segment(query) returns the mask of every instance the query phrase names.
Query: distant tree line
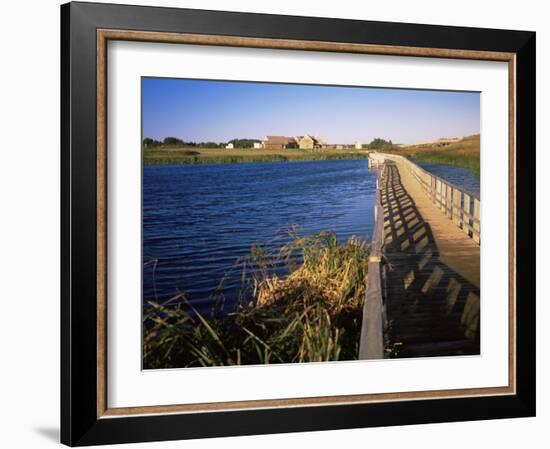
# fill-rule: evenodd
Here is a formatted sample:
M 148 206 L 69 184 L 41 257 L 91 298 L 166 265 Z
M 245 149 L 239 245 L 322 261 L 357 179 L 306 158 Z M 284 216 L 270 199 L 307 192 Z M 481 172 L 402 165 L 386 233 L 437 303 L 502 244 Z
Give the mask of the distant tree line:
M 255 145 L 253 144 L 261 142 L 261 140 L 245 138 L 233 139 L 227 142 L 221 142 L 221 143 L 210 141 L 205 142 L 185 141 L 179 138 L 173 137 L 166 137 L 162 140 L 158 140 L 147 137 L 143 139 L 143 144 L 144 148 L 149 149 L 159 147 L 183 147 L 206 148 L 223 148 L 229 143 L 233 144 L 235 148 L 251 148 Z
M 387 141 L 385 139 L 379 138 L 374 138 L 368 145 L 368 149 L 373 150 L 390 150 L 394 148 L 393 144 L 391 140 Z
M 181 147 L 204 148 L 224 148 L 227 144 L 232 143 L 235 148 L 252 148 L 255 143 L 260 143 L 261 141 L 257 139 L 245 138 L 238 138 L 232 139 L 227 142 L 217 142 L 209 141 L 203 142 L 187 141 L 174 137 L 166 137 L 162 140 L 158 140 L 147 137 L 143 139 L 144 148 L 148 149 L 160 147 Z M 391 140 L 387 141 L 381 138 L 375 138 L 366 146 L 371 150 L 390 150 L 394 148 L 394 146 Z
M 233 143 L 234 147 L 237 148 L 252 148 L 254 145 L 254 143 L 259 143 L 262 141 L 255 139 L 244 138 L 241 138 L 237 139 L 233 139 L 228 142 L 229 143 Z

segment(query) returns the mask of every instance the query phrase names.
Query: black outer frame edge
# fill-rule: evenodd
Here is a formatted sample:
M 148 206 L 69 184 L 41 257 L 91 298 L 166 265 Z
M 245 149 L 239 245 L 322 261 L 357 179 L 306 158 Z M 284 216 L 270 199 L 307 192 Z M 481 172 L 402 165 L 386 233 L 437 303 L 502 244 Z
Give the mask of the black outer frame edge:
M 61 6 L 61 145 L 61 293 L 61 442 L 70 446 L 291 432 L 534 416 L 535 412 L 535 235 L 533 231 L 535 216 L 535 33 L 528 32 L 334 19 L 88 3 L 72 3 Z M 240 36 L 329 41 L 512 52 L 517 53 L 517 195 L 529 200 L 517 203 L 517 231 L 522 237 L 517 243 L 517 293 L 523 300 L 517 300 L 517 345 L 522 349 L 517 356 L 517 395 L 345 405 L 111 418 L 97 419 L 96 414 L 96 197 L 96 28 L 235 35 Z
M 125 443 L 191 439 L 314 431 L 321 431 L 358 428 L 451 422 L 465 420 L 481 420 L 526 417 L 533 415 L 515 396 L 495 396 L 484 398 L 452 399 L 364 404 L 256 410 L 180 415 L 160 415 L 145 417 L 111 418 L 102 419 L 79 441 L 78 445 Z
M 111 28 L 115 29 L 239 36 L 353 43 L 364 43 L 384 45 L 475 50 L 488 50 L 500 52 L 516 52 L 523 44 L 528 37 L 529 32 L 512 30 L 387 22 L 284 15 L 177 8 L 79 2 L 71 2 L 72 8 L 86 16 L 85 20 L 95 24 L 97 28 Z
M 516 353 L 516 369 L 517 395 L 534 416 L 536 412 L 536 274 L 536 140 L 536 33 L 529 33 L 528 40 L 517 52 L 516 59 L 516 156 L 517 197 L 522 199 L 516 202 L 516 266 L 517 270 L 516 287 L 516 331 L 517 347 L 522 349 Z
M 70 328 L 70 222 L 70 90 L 69 86 L 70 76 L 70 10 L 69 5 L 62 5 L 60 12 L 61 33 L 60 38 L 60 72 L 61 76 L 60 97 L 60 110 L 61 114 L 60 129 L 61 154 L 60 163 L 61 180 L 60 184 L 61 200 L 60 221 L 61 225 L 60 234 L 61 269 L 60 273 L 61 307 L 60 333 L 61 345 L 60 372 L 61 391 L 60 404 L 60 417 L 61 427 L 60 438 L 62 442 L 67 443 L 71 441 L 71 420 L 72 410 L 70 402 L 71 393 L 70 376 L 70 341 L 71 337 Z

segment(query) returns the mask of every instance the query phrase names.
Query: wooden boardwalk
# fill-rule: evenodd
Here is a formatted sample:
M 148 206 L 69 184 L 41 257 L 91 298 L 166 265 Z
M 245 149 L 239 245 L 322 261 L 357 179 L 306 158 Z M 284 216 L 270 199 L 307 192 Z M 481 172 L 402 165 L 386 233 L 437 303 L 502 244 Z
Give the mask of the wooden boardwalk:
M 480 246 L 461 229 L 454 224 L 431 200 L 418 181 L 400 159 L 393 161 L 386 161 L 380 181 L 380 193 L 384 216 L 385 297 L 386 331 L 385 335 L 386 357 L 414 357 L 479 354 L 480 274 Z

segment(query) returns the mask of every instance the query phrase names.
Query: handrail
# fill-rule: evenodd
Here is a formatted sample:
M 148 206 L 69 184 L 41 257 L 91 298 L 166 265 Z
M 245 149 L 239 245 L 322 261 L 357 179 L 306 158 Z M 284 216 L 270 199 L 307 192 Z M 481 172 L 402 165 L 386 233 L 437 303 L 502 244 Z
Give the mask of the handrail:
M 384 243 L 384 214 L 381 199 L 380 185 L 385 169 L 384 165 L 378 174 L 377 181 L 374 210 L 375 216 L 375 222 L 369 256 L 367 282 L 365 298 L 365 302 L 363 307 L 362 324 L 359 348 L 359 359 L 363 360 L 368 359 L 380 359 L 384 357 L 384 342 L 383 338 L 384 326 L 384 308 L 382 296 L 382 286 L 381 271 L 380 267 L 382 258 L 382 251 Z
M 471 193 L 467 190 L 457 186 L 427 171 L 403 156 L 383 153 L 377 153 L 377 155 L 389 160 L 403 163 L 431 200 L 454 224 L 465 232 L 472 239 L 479 244 L 481 239 L 481 202 L 479 196 Z

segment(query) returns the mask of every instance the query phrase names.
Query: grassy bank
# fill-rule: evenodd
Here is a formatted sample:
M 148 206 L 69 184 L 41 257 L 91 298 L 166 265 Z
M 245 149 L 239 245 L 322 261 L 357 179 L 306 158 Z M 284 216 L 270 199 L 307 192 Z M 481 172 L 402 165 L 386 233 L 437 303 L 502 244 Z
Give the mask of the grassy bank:
M 221 306 L 214 306 L 208 315 L 201 315 L 188 304 L 174 305 L 150 302 L 144 318 L 144 368 L 157 368 L 303 362 L 357 359 L 367 271 L 368 251 L 365 242 L 354 238 L 340 244 L 333 233 L 326 232 L 312 237 L 296 237 L 275 254 L 269 254 L 260 246 L 253 247 L 250 254 L 243 262 L 243 287 L 240 301 L 233 312 L 221 314 Z M 282 262 L 286 263 L 289 275 L 278 277 L 271 268 Z M 184 300 L 184 294 L 174 299 Z
M 446 164 L 468 168 L 473 172 L 479 176 L 480 174 L 480 135 L 466 137 L 458 142 L 443 147 L 439 147 L 431 145 L 420 145 L 405 147 L 394 152 L 406 156 L 411 156 L 420 161 Z
M 464 154 L 459 154 L 447 153 L 432 151 L 434 152 L 424 152 L 416 154 L 415 158 L 420 161 L 425 162 L 438 163 L 463 167 L 470 170 L 478 176 L 480 176 L 480 161 L 479 156 Z
M 148 165 L 159 164 L 216 164 L 262 162 L 281 162 L 292 161 L 325 160 L 362 159 L 367 157 L 366 151 L 343 150 L 329 149 L 317 152 L 295 149 L 276 150 L 252 149 L 192 148 L 158 147 L 153 149 L 147 149 L 143 151 L 144 164 Z

